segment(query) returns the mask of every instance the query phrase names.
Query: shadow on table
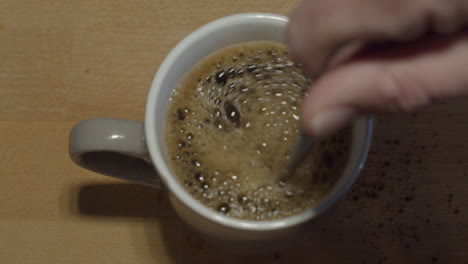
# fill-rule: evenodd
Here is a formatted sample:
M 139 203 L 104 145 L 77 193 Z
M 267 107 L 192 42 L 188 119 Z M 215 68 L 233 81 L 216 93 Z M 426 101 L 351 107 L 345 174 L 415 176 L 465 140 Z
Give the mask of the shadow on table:
M 375 213 L 376 208 L 386 206 L 384 202 L 364 205 L 359 208 L 346 200 L 315 222 L 309 239 L 284 252 L 276 252 L 267 256 L 249 257 L 239 256 L 229 252 L 221 251 L 207 242 L 198 234 L 186 226 L 178 217 L 159 190 L 132 184 L 103 184 L 83 186 L 79 191 L 78 202 L 79 214 L 88 217 L 103 217 L 117 219 L 142 219 L 143 231 L 147 241 L 144 245 L 148 254 L 154 259 L 154 263 L 161 263 L 161 248 L 156 250 L 162 244 L 164 252 L 169 255 L 172 263 L 245 263 L 308 263 L 312 260 L 325 263 L 343 263 L 348 260 L 354 263 L 379 263 L 396 256 L 386 255 L 393 252 L 401 255 L 396 258 L 404 261 L 414 259 L 405 255 L 411 255 L 414 251 L 425 252 L 422 247 L 406 248 L 409 244 L 417 241 L 411 237 L 419 231 L 411 232 L 411 224 L 396 212 L 383 213 L 379 212 Z M 437 238 L 438 252 L 444 252 L 443 246 L 448 235 L 440 229 L 426 229 L 426 236 Z M 385 215 L 389 216 L 396 215 L 393 225 L 386 226 L 380 231 L 376 225 L 381 221 L 388 225 Z M 436 252 L 434 256 L 427 253 L 426 260 L 435 257 L 441 257 Z
M 136 184 L 131 184 L 124 183 L 120 184 L 91 184 L 80 186 L 77 192 L 78 213 L 84 216 L 116 217 L 137 218 L 157 218 L 161 213 L 161 205 L 164 199 L 162 192 L 159 190 Z
M 466 114 L 462 115 L 456 110 L 443 112 L 445 106 L 437 106 L 441 109 L 433 109 L 419 115 L 402 118 L 391 117 L 377 120 L 373 145 L 366 167 L 348 195 L 330 211 L 315 221 L 309 238 L 289 250 L 259 257 L 243 257 L 222 251 L 212 246 L 183 223 L 170 206 L 162 191 L 134 184 L 93 184 L 82 186 L 77 190 L 77 197 L 72 202 L 80 215 L 92 217 L 131 218 L 143 218 L 142 224 L 148 254 L 152 254 L 155 263 L 161 263 L 161 257 L 155 248 L 163 246 L 172 263 L 364 263 L 462 263 L 463 255 L 456 256 L 456 252 L 462 252 L 467 236 L 463 215 L 467 208 L 460 208 L 464 203 L 452 203 L 451 199 L 464 196 L 467 184 L 466 175 L 468 171 L 466 129 Z M 446 180 L 448 171 L 451 175 L 450 181 Z M 437 123 L 449 119 L 453 121 Z M 464 109 L 461 103 L 459 110 Z

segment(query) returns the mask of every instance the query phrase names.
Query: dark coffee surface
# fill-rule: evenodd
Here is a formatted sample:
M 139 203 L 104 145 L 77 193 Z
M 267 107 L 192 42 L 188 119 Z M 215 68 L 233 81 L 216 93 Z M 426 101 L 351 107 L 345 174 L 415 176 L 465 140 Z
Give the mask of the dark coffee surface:
M 290 150 L 296 139 L 299 123 L 299 107 L 310 83 L 298 65 L 290 58 L 285 46 L 271 42 L 250 42 L 227 47 L 207 57 L 190 70 L 180 82 L 174 92 L 167 113 L 166 130 L 167 153 L 172 169 L 188 192 L 209 208 L 236 218 L 259 220 L 274 219 L 293 215 L 313 206 L 329 190 L 341 173 L 348 157 L 348 148 L 350 144 L 350 132 L 346 130 L 323 142 L 309 156 L 293 177 L 284 185 L 277 184 L 280 172 L 286 167 Z

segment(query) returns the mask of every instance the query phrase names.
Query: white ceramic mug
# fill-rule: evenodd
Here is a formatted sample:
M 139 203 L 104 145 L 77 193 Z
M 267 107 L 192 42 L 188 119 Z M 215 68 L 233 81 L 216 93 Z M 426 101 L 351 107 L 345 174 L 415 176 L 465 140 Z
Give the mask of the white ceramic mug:
M 287 245 L 288 241 L 295 240 L 311 220 L 329 208 L 345 194 L 357 177 L 365 161 L 371 140 L 372 122 L 370 118 L 362 118 L 354 122 L 352 130 L 352 141 L 350 157 L 343 174 L 334 187 L 317 205 L 297 215 L 270 221 L 257 221 L 236 219 L 214 212 L 195 199 L 187 192 L 169 167 L 165 154 L 164 133 L 164 125 L 167 105 L 172 92 L 183 75 L 200 60 L 215 51 L 232 44 L 250 41 L 268 40 L 284 43 L 284 32 L 288 21 L 286 17 L 273 14 L 247 13 L 225 17 L 210 23 L 193 32 L 179 43 L 168 55 L 159 68 L 151 86 L 147 102 L 144 123 L 135 121 L 116 119 L 94 119 L 81 121 L 72 128 L 69 149 L 72 160 L 82 167 L 107 175 L 155 187 L 160 187 L 160 180 L 167 189 L 171 204 L 183 220 L 209 238 L 234 250 L 253 253 L 270 251 Z

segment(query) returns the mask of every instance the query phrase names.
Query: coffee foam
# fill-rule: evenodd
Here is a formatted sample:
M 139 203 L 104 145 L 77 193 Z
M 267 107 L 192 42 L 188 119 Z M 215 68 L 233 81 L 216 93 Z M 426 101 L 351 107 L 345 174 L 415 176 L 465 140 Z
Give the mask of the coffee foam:
M 314 205 L 331 187 L 341 172 L 346 161 L 350 137 L 349 130 L 342 132 L 330 139 L 321 142 L 286 184 L 278 184 L 279 172 L 285 168 L 289 157 L 289 152 L 298 135 L 299 117 L 299 106 L 310 83 L 298 65 L 289 56 L 285 46 L 271 42 L 251 42 L 228 47 L 209 56 L 200 62 L 186 74 L 174 91 L 167 113 L 166 131 L 167 153 L 173 170 L 185 187 L 194 197 L 213 210 L 238 218 L 261 220 L 280 218 L 296 214 Z

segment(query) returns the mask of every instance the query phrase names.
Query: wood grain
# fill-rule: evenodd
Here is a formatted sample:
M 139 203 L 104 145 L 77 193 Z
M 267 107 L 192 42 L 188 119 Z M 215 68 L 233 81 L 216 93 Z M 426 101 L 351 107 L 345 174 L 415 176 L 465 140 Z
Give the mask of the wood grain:
M 158 66 L 173 46 L 188 33 L 211 20 L 234 13 L 259 11 L 288 14 L 299 1 L 238 1 L 100 0 L 66 1 L 2 0 L 0 4 L 0 258 L 2 263 L 294 263 L 468 263 L 468 100 L 464 99 L 435 105 L 415 115 L 377 117 L 374 140 L 367 165 L 352 190 L 334 209 L 314 223 L 315 234 L 292 250 L 261 257 L 241 257 L 216 250 L 183 224 L 168 205 L 163 194 L 155 190 L 100 176 L 77 167 L 68 159 L 67 138 L 71 126 L 79 120 L 94 117 L 116 117 L 142 120 L 148 87 Z

